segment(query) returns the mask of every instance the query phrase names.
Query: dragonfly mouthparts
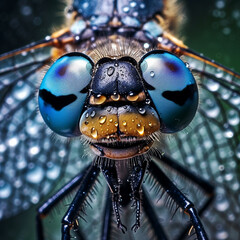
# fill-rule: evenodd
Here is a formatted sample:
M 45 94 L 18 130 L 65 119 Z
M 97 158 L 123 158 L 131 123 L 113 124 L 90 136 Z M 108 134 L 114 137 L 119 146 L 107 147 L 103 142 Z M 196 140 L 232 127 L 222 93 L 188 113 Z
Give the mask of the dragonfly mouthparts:
M 105 142 L 99 142 L 90 144 L 91 148 L 95 154 L 106 157 L 112 159 L 116 159 L 120 160 L 121 159 L 125 159 L 133 157 L 137 155 L 143 154 L 149 150 L 153 143 L 152 139 L 147 141 L 145 140 L 127 141 L 115 140 L 117 141 Z

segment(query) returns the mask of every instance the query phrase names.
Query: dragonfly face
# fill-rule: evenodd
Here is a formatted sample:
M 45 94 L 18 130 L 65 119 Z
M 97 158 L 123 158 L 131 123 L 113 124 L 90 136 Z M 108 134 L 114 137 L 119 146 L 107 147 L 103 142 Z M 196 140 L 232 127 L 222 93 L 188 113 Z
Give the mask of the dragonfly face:
M 135 59 L 128 57 L 117 59 L 106 58 L 99 60 L 92 75 L 94 63 L 88 56 L 77 53 L 68 54 L 63 56 L 54 63 L 48 71 L 44 78 L 39 90 L 39 108 L 44 120 L 51 129 L 61 135 L 68 137 L 84 134 L 91 141 L 91 146 L 97 155 L 115 159 L 126 159 L 147 152 L 152 144 L 151 135 L 157 132 L 171 133 L 179 131 L 186 127 L 192 120 L 196 112 L 198 104 L 198 94 L 197 85 L 191 72 L 179 58 L 167 52 L 155 50 L 144 55 L 138 65 Z
M 0 56 L 2 63 L 12 64 L 10 68 L 4 67 L 1 73 L 1 125 L 0 136 L 6 143 L 0 145 L 1 158 L 5 157 L 11 163 L 16 155 L 20 159 L 13 168 L 19 178 L 13 178 L 11 171 L 0 172 L 4 182 L 9 182 L 16 195 L 0 195 L 7 210 L 2 212 L 4 216 L 13 215 L 9 206 L 14 206 L 15 211 L 21 211 L 22 200 L 37 192 L 32 202 L 37 202 L 40 195 L 45 195 L 49 187 L 59 176 L 64 167 L 56 175 L 54 170 L 68 161 L 73 170 L 76 165 L 84 163 L 78 150 L 81 145 L 78 137 L 90 146 L 97 157 L 93 168 L 84 173 L 84 180 L 78 175 L 80 198 L 71 206 L 88 203 L 93 183 L 102 178 L 97 176 L 100 170 L 105 179 L 101 192 L 91 204 L 99 215 L 92 223 L 84 224 L 76 219 L 69 221 L 69 216 L 86 210 L 80 207 L 72 212 L 65 215 L 62 221 L 65 229 L 62 233 L 68 240 L 69 228 L 76 230 L 76 237 L 81 239 L 104 238 L 107 231 L 110 239 L 122 238 L 121 232 L 110 226 L 113 221 L 124 232 L 128 228 L 125 239 L 166 239 L 157 231 L 162 228 L 168 239 L 186 239 L 180 236 L 188 224 L 175 217 L 171 224 L 168 220 L 170 215 L 163 205 L 172 201 L 179 204 L 181 197 L 174 198 L 170 187 L 166 187 L 166 183 L 170 184 L 161 171 L 155 172 L 159 167 L 153 163 L 158 163 L 179 188 L 184 189 L 198 210 L 210 239 L 236 239 L 239 235 L 237 225 L 226 223 L 226 217 L 232 224 L 240 218 L 238 200 L 239 172 L 237 166 L 239 138 L 239 75 L 224 67 L 192 51 L 164 30 L 164 21 L 167 26 L 172 26 L 161 14 L 168 3 L 154 0 L 154 8 L 146 1 L 137 2 L 113 1 L 74 1 L 70 11 L 74 17 L 74 21 L 70 28 L 56 33 L 42 41 L 15 52 Z M 50 135 L 37 113 L 33 110 L 38 105 L 43 119 L 51 130 L 59 135 L 78 139 L 69 143 L 51 141 Z M 35 82 L 37 73 L 46 64 L 51 65 L 46 74 L 41 74 L 42 82 L 40 86 Z M 56 61 L 50 64 L 50 58 L 42 58 L 42 51 L 50 46 L 52 50 L 46 54 Z M 106 180 L 112 194 L 113 211 L 106 200 L 110 198 L 106 184 Z M 127 205 L 134 202 L 136 211 L 128 215 Z M 212 189 L 205 179 L 214 184 L 217 196 L 214 202 Z M 19 59 L 19 54 L 25 51 L 32 56 L 31 61 L 25 61 L 25 53 Z M 39 210 L 41 216 L 49 213 L 44 204 Z M 11 169 L 10 164 L 1 164 L 2 169 Z M 175 179 L 175 171 L 179 176 L 184 175 L 184 180 Z M 149 180 L 143 183 L 147 167 Z M 195 178 L 190 172 L 195 172 L 201 177 Z M 38 89 L 38 102 L 36 101 L 35 89 Z M 201 224 L 193 225 L 195 229 L 201 228 Z M 173 164 L 169 156 L 173 156 L 176 160 Z M 98 230 L 90 231 L 92 224 Z M 188 208 L 179 207 L 189 214 Z M 156 192 L 150 190 L 152 185 L 156 188 Z M 22 192 L 21 182 L 26 186 Z M 105 207 L 99 208 L 101 200 Z M 140 195 L 143 199 L 140 210 Z M 118 211 L 121 205 L 124 213 Z M 38 236 L 42 230 L 38 227 Z M 207 205 L 212 202 L 212 209 Z M 35 53 L 29 50 L 36 48 Z M 178 167 L 179 162 L 184 168 Z M 163 222 L 156 219 L 163 218 Z

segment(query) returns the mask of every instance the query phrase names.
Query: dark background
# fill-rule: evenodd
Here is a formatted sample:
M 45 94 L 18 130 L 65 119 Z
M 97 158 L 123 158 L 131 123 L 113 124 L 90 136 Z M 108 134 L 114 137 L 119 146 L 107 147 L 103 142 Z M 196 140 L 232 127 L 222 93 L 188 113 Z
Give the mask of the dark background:
M 240 57 L 240 0 L 181 0 L 185 5 L 187 16 L 187 22 L 181 33 L 184 38 L 187 45 L 193 49 L 206 55 L 227 66 L 229 66 L 240 72 L 240 65 L 239 61 Z M 63 0 L 0 0 L 0 27 L 1 31 L 0 38 L 0 53 L 12 50 L 34 41 L 42 39 L 47 35 L 60 28 L 64 22 L 64 9 L 66 5 Z
M 185 0 L 184 2 L 187 15 L 187 21 L 181 33 L 186 44 L 193 49 L 215 60 L 240 72 L 240 0 L 200 0 Z M 22 46 L 34 41 L 41 40 L 47 35 L 60 28 L 64 21 L 64 9 L 66 5 L 63 0 L 8 0 L 0 0 L 0 53 L 6 52 Z M 0 223 L 0 238 L 8 240 L 14 239 L 23 240 L 33 240 L 35 229 L 35 206 L 30 210 L 15 217 L 4 221 Z

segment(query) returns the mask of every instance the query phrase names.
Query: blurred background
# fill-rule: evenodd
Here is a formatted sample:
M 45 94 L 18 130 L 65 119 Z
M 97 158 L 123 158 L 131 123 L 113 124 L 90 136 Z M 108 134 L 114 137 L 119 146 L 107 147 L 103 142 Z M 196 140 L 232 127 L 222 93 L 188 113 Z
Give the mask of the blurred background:
M 186 22 L 180 34 L 188 46 L 194 50 L 203 54 L 239 72 L 240 72 L 240 0 L 200 0 L 183 0 L 186 13 Z M 10 0 L 12 1 L 0 0 L 0 28 L 1 32 L 0 43 L 0 53 L 6 52 L 22 46 L 34 41 L 41 40 L 47 35 L 60 28 L 64 22 L 64 11 L 66 4 L 61 0 Z M 0 222 L 0 238 L 8 240 L 14 239 L 23 240 L 35 240 L 35 212 L 36 206 L 33 206 L 30 210 L 26 211 L 11 219 Z

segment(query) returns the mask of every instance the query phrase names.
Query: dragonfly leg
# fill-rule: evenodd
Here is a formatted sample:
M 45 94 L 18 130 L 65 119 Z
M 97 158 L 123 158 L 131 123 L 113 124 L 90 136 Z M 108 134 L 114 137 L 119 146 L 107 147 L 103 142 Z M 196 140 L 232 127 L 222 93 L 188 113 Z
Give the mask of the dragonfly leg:
M 41 205 L 37 210 L 36 222 L 37 232 L 37 239 L 40 240 L 44 240 L 44 231 L 42 222 L 43 218 L 45 218 L 58 203 L 75 188 L 80 184 L 83 179 L 84 175 L 84 173 L 88 171 L 89 167 L 89 165 L 85 170 L 76 176 L 72 179 L 63 187 L 56 193 Z
M 164 231 L 164 230 L 159 221 L 159 219 L 147 195 L 148 195 L 143 186 L 142 191 L 142 199 L 143 201 L 142 206 L 145 213 L 147 217 L 148 218 L 152 228 L 153 229 L 155 234 L 158 240 L 159 239 L 164 240 L 168 240 L 168 239 Z
M 132 226 L 131 230 L 135 231 L 135 233 L 140 226 L 140 192 L 143 179 L 147 166 L 147 161 L 145 161 L 141 164 L 143 165 L 139 165 L 133 166 L 132 170 L 130 174 L 130 182 L 132 190 L 132 195 L 134 202 L 135 200 L 136 214 L 136 221 L 134 225 Z
M 70 234 L 70 230 L 74 228 L 78 225 L 78 221 L 79 213 L 84 207 L 86 203 L 86 198 L 88 197 L 91 190 L 96 182 L 97 178 L 99 174 L 99 167 L 92 165 L 87 171 L 84 175 L 83 180 L 79 183 L 80 186 L 77 192 L 65 215 L 62 220 L 62 240 L 69 240 L 72 238 Z
M 208 238 L 203 226 L 198 215 L 193 203 L 180 191 L 164 173 L 158 166 L 154 161 L 150 161 L 149 164 L 149 171 L 153 177 L 157 180 L 163 189 L 174 201 L 179 207 L 183 209 L 184 213 L 186 213 L 190 218 L 191 223 L 194 229 L 198 240 L 207 240 Z
M 171 158 L 165 154 L 163 155 L 157 150 L 155 150 L 152 155 L 153 156 L 157 158 L 157 160 L 170 167 L 189 180 L 200 187 L 202 191 L 204 191 L 208 197 L 208 198 L 202 205 L 198 212 L 199 216 L 203 216 L 202 215 L 209 206 L 210 206 L 213 201 L 215 197 L 215 190 L 214 186 L 204 179 L 190 171 L 186 168 L 183 167 Z M 187 234 L 191 226 L 187 226 L 182 232 L 179 236 L 178 239 L 180 240 L 184 238 Z
M 112 203 L 114 212 L 117 220 L 117 224 L 118 228 L 122 230 L 123 234 L 124 233 L 127 231 L 127 227 L 126 226 L 122 224 L 119 210 L 120 206 L 119 202 L 120 198 L 120 183 L 119 185 L 117 170 L 115 165 L 113 161 L 110 165 L 104 165 L 104 163 L 101 167 L 101 170 L 106 179 L 109 186 L 110 190 L 112 194 Z
M 110 196 L 110 194 L 109 189 L 107 195 L 106 203 L 103 216 L 103 223 L 101 235 L 101 240 L 105 240 L 110 239 L 111 225 L 112 206 L 112 202 Z

